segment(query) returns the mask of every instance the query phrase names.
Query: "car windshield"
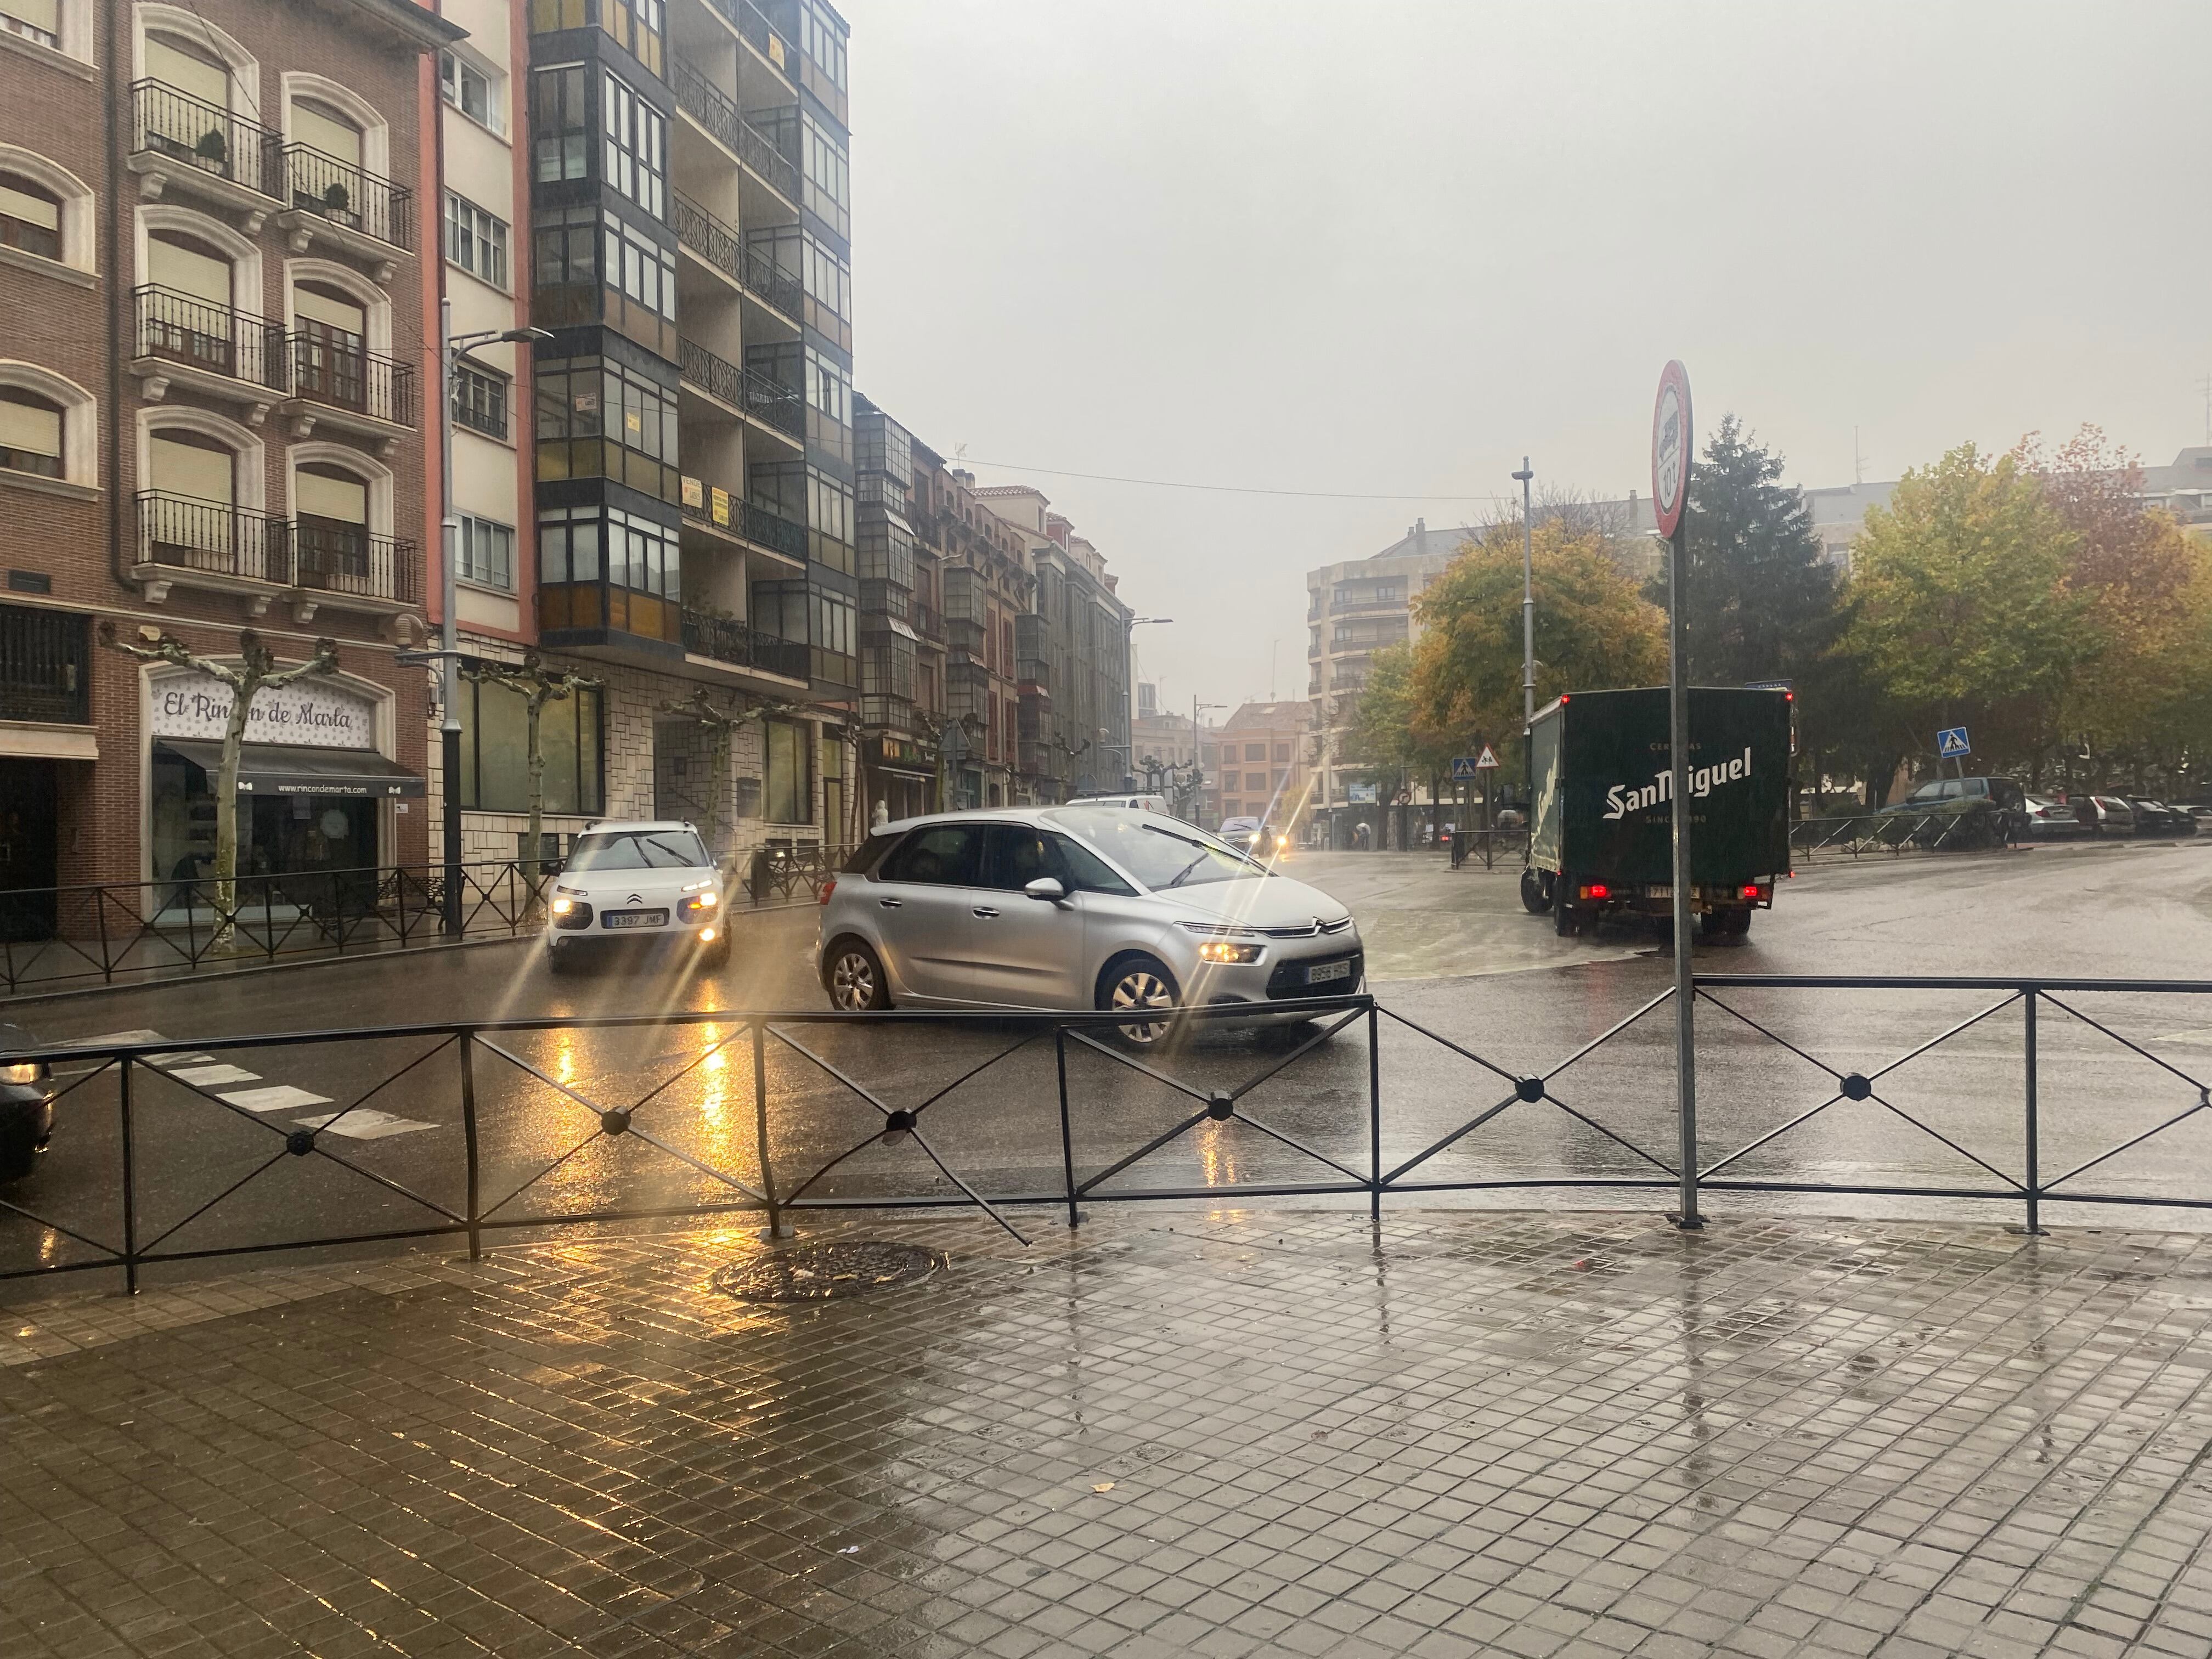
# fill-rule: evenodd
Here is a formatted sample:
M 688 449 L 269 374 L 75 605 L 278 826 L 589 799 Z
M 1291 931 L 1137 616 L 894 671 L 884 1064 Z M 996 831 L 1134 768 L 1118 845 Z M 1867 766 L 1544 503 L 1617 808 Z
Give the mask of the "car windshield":
M 578 838 L 565 864 L 568 872 L 696 868 L 704 867 L 710 862 L 697 834 L 689 830 L 656 830 L 586 834 Z
M 1047 820 L 1103 853 L 1149 889 L 1155 890 L 1267 875 L 1270 872 L 1224 844 L 1179 822 L 1172 823 L 1146 814 L 1075 808 L 1048 812 Z

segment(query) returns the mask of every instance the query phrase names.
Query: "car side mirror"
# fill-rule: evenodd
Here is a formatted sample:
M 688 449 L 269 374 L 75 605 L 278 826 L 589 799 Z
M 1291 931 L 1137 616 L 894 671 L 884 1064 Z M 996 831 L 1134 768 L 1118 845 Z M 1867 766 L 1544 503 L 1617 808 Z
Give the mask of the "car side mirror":
M 1066 898 L 1066 889 L 1059 879 L 1050 877 L 1041 877 L 1027 884 L 1024 890 L 1026 896 L 1032 900 L 1057 903 L 1063 902 Z

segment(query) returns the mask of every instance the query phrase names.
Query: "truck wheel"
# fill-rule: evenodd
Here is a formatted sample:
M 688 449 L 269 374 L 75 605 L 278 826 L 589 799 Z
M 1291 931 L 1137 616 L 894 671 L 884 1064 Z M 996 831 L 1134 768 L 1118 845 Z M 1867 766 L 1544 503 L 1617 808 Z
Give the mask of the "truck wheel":
M 1519 892 L 1525 910 L 1533 915 L 1543 915 L 1552 908 L 1553 897 L 1549 884 L 1545 881 L 1542 873 L 1532 867 L 1528 867 L 1521 873 Z
M 1729 912 L 1728 931 L 1729 937 L 1740 939 L 1747 938 L 1751 928 L 1753 912 L 1752 906 L 1736 907 Z
M 1699 936 L 1707 940 L 1718 940 L 1730 936 L 1732 932 L 1733 912 L 1713 908 L 1702 913 L 1699 918 Z
M 1553 910 L 1556 934 L 1560 937 L 1572 937 L 1582 930 L 1583 920 L 1580 909 L 1566 896 L 1571 890 L 1567 875 L 1563 872 L 1554 878 Z

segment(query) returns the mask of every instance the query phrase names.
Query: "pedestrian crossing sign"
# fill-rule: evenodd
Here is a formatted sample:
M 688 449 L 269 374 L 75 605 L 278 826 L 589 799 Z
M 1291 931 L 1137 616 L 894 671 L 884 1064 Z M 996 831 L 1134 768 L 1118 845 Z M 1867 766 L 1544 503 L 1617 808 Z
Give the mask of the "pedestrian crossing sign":
M 1938 735 L 1940 758 L 1964 757 L 1971 753 L 1967 729 L 1963 726 L 1940 730 Z
M 1452 761 L 1451 775 L 1454 781 L 1476 781 L 1483 771 L 1497 769 L 1499 763 L 1492 748 L 1486 744 L 1478 757 L 1456 757 Z

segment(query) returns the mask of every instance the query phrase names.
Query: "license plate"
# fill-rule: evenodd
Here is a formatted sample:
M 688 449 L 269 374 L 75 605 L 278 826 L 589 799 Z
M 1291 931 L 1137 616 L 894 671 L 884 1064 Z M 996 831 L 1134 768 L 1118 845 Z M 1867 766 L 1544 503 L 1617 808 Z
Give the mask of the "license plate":
M 1651 885 L 1646 890 L 1648 897 L 1656 899 L 1672 899 L 1672 889 L 1671 884 Z
M 669 912 L 664 908 L 608 912 L 603 914 L 604 927 L 610 929 L 666 926 Z
M 1310 985 L 1349 978 L 1352 966 L 1350 961 L 1338 961 L 1309 967 L 1306 973 L 1306 982 Z

